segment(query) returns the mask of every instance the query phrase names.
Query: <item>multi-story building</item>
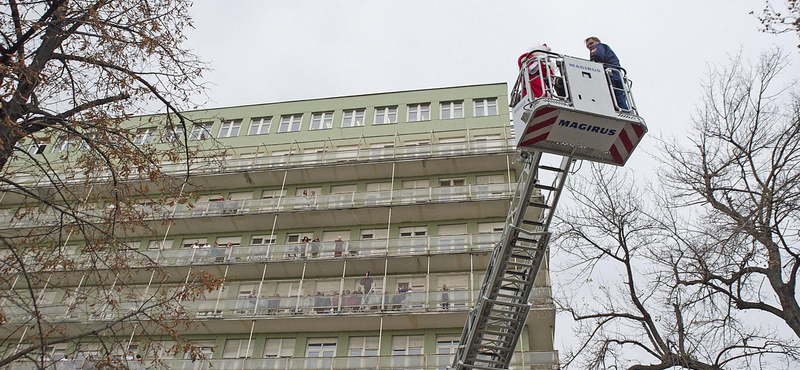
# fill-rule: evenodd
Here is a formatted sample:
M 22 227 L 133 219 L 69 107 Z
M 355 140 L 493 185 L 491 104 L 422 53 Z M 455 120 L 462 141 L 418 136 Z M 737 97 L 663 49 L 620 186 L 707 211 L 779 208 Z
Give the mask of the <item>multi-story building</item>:
M 187 136 L 190 142 L 215 141 L 214 150 L 225 149 L 223 164 L 196 165 L 190 175 L 199 199 L 192 204 L 142 203 L 153 210 L 153 230 L 126 235 L 139 256 L 159 262 L 169 273 L 169 279 L 157 283 L 180 285 L 192 271 L 205 270 L 227 278 L 222 287 L 199 300 L 183 302 L 196 324 L 181 334 L 207 354 L 208 360 L 189 360 L 184 353 L 163 353 L 164 363 L 174 369 L 212 367 L 223 369 L 438 369 L 450 366 L 468 311 L 476 300 L 492 250 L 501 233 L 518 172 L 509 118 L 506 83 L 250 105 L 189 112 L 196 122 Z M 551 301 L 549 273 L 545 262 L 532 298 L 533 306 L 512 364 L 514 368 L 551 368 L 557 365 L 557 354 L 553 349 L 554 307 Z M 69 288 L 35 287 L 45 306 L 41 310 L 63 319 L 64 326 L 112 319 L 95 306 L 82 311 L 68 308 Z M 86 357 L 103 352 L 89 341 L 47 347 L 52 357 L 67 357 L 66 363 L 81 365 Z M 3 203 L 1 229 L 33 228 L 49 223 L 48 216 L 15 218 L 23 204 Z M 149 120 L 137 117 L 129 122 L 139 128 L 136 144 L 155 145 L 171 135 Z M 2 309 L 8 317 L 7 328 L 23 325 L 30 316 L 15 314 L 15 307 L 4 301 Z M 33 144 L 31 154 L 48 156 L 63 149 L 54 138 L 55 145 Z M 145 272 L 127 283 L 128 288 L 146 290 L 153 283 Z M 128 337 L 127 352 L 147 358 L 151 352 Z M 4 344 L 8 354 L 22 339 L 24 330 L 16 330 Z M 64 244 L 66 253 L 81 254 L 81 241 L 76 237 Z M 164 164 L 164 172 L 186 171 L 179 165 Z

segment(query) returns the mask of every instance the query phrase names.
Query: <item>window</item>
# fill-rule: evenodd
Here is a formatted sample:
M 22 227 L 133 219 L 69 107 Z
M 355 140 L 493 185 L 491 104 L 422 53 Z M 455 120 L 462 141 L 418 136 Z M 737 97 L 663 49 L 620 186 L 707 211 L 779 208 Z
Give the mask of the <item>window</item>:
M 397 107 L 380 107 L 375 109 L 375 118 L 374 125 L 391 124 L 397 123 Z
M 486 222 L 478 223 L 478 233 L 501 233 L 504 228 L 504 222 L 500 221 L 496 222 Z
M 34 139 L 34 140 L 30 145 L 27 151 L 27 153 L 32 155 L 37 154 L 43 154 L 48 144 L 46 140 L 38 139 Z
M 485 99 L 480 99 L 474 100 L 474 116 L 477 117 L 490 116 L 494 116 L 498 114 L 497 107 L 497 102 L 496 98 L 487 98 Z
M 286 358 L 294 356 L 295 338 L 272 338 L 266 340 L 266 343 L 264 353 L 264 358 Z
M 450 119 L 463 118 L 463 102 L 460 101 L 456 102 L 441 102 L 441 112 L 440 119 Z
M 400 336 L 392 336 L 392 355 L 418 355 L 422 354 L 423 344 L 423 336 L 419 335 L 413 336 L 402 335 Z
M 500 184 L 505 183 L 503 174 L 499 174 L 497 175 L 484 175 L 476 176 L 476 182 L 478 185 L 495 184 Z
M 219 237 L 216 239 L 216 243 L 220 246 L 227 246 L 229 242 L 230 243 L 231 243 L 233 247 L 236 247 L 240 246 L 241 242 L 241 236 L 233 236 L 231 237 Z
M 428 179 L 424 179 L 422 180 L 406 180 L 402 181 L 402 188 L 405 189 L 417 189 L 426 188 L 430 187 Z
M 350 337 L 348 345 L 348 356 L 356 356 L 360 357 L 365 356 L 377 356 L 378 350 L 379 337 L 375 336 L 370 337 Z
M 286 190 L 282 190 L 278 189 L 279 190 L 266 190 L 262 191 L 261 198 L 262 199 L 269 199 L 278 198 L 282 196 L 285 196 Z
M 308 237 L 310 241 L 314 236 L 313 232 L 308 232 L 306 233 L 297 233 L 287 234 L 286 239 L 286 243 L 300 243 L 304 237 Z
M 437 335 L 436 340 L 436 354 L 446 355 L 455 354 L 459 344 L 460 336 L 458 335 Z
M 232 121 L 223 121 L 221 125 L 218 137 L 220 138 L 235 137 L 239 135 L 240 130 L 242 121 L 240 120 L 236 120 Z
M 156 130 L 155 128 L 146 128 L 137 130 L 137 133 L 132 143 L 136 145 L 141 145 L 148 144 L 152 142 L 154 138 Z
M 192 248 L 196 241 L 199 246 L 202 246 L 207 243 L 207 238 L 198 238 L 194 239 L 190 238 L 187 238 L 183 240 L 182 248 Z
M 427 226 L 422 226 L 420 227 L 403 227 L 399 228 L 399 235 L 401 238 L 418 237 L 427 235 Z
M 361 240 L 386 239 L 388 235 L 388 231 L 385 227 L 380 229 L 367 229 L 361 230 Z
M 225 343 L 223 354 L 223 358 L 231 359 L 232 358 L 251 358 L 253 353 L 253 349 L 252 344 L 249 343 L 248 339 L 228 339 Z
M 307 350 L 306 357 L 333 357 L 335 353 L 336 347 L 336 338 L 313 338 L 308 340 Z
M 272 117 L 263 117 L 259 118 L 252 118 L 250 126 L 248 133 L 248 135 L 255 135 L 268 134 L 270 128 Z
M 333 116 L 333 112 L 324 112 L 320 113 L 313 113 L 311 123 L 309 129 L 310 130 L 332 129 Z
M 208 359 L 212 358 L 214 350 L 216 346 L 215 341 L 200 341 L 196 342 L 191 342 L 192 345 L 196 347 L 198 351 L 202 354 L 204 358 Z M 188 351 L 185 355 L 185 359 L 191 359 L 192 353 Z
M 65 357 L 67 348 L 69 343 L 58 343 L 58 344 L 47 346 L 45 348 L 45 357 L 52 360 L 59 360 Z
M 250 245 L 263 245 L 274 244 L 276 240 L 275 236 L 273 235 L 252 235 L 251 238 Z
M 184 131 L 182 127 L 174 127 L 170 128 L 166 128 L 163 134 L 162 133 L 161 142 L 166 143 L 180 141 L 184 138 Z
M 213 124 L 209 123 L 201 123 L 193 125 L 189 138 L 190 141 L 204 140 L 212 137 L 210 131 Z
M 367 183 L 366 186 L 366 191 L 369 192 L 373 192 L 388 191 L 392 189 L 392 183 L 390 182 L 378 182 L 374 183 Z
M 149 242 L 148 246 L 148 250 L 163 250 L 170 249 L 172 248 L 173 240 L 168 240 L 164 241 L 160 239 L 158 240 L 154 240 Z
M 363 127 L 364 125 L 365 109 L 359 109 L 355 110 L 347 110 L 343 112 L 342 124 L 341 126 L 342 128 L 351 127 Z
M 65 152 L 69 151 L 73 144 L 74 139 L 62 136 L 57 139 L 55 143 L 53 148 L 52 153 L 56 153 Z
M 411 122 L 424 121 L 430 120 L 430 103 L 424 103 L 420 104 L 409 105 L 408 107 L 407 122 Z
M 439 186 L 442 187 L 448 187 L 461 186 L 465 185 L 465 179 L 463 178 L 455 178 L 451 179 L 440 179 L 439 182 Z
M 295 132 L 300 130 L 301 121 L 302 119 L 302 115 L 296 114 L 297 115 L 282 116 L 281 119 L 278 132 L 280 133 L 289 132 Z
M 452 225 L 442 225 L 438 226 L 438 236 L 444 236 L 463 235 L 467 234 L 467 224 L 454 224 Z

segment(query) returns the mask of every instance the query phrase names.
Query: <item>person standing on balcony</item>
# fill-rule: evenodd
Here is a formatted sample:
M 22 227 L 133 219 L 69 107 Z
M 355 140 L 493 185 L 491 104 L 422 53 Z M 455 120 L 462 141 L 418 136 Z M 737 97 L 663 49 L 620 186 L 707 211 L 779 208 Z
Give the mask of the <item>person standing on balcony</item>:
M 319 237 L 315 237 L 312 242 L 311 245 L 311 258 L 317 258 L 319 254 L 320 246 L 321 241 Z
M 618 68 L 622 68 L 619 59 L 611 48 L 607 45 L 601 42 L 599 38 L 595 37 L 589 37 L 585 39 L 585 45 L 590 51 L 590 60 L 594 62 L 603 63 L 605 67 Z M 628 109 L 623 83 L 621 75 L 618 71 L 611 71 L 610 75 L 612 90 L 617 101 L 618 106 L 624 110 Z
M 335 246 L 334 257 L 342 257 L 342 253 L 344 248 L 344 242 L 341 236 L 337 236 L 339 237 L 335 240 Z
M 360 285 L 364 288 L 363 292 L 365 293 L 363 294 L 368 294 L 372 293 L 373 285 L 373 280 L 370 276 L 370 272 L 368 270 L 365 276 L 365 277 L 360 280 Z
M 449 299 L 449 294 L 447 293 L 449 290 L 446 284 L 443 284 L 441 290 L 443 292 L 441 296 L 442 304 L 441 302 L 442 309 L 449 309 L 449 304 L 450 306 Z

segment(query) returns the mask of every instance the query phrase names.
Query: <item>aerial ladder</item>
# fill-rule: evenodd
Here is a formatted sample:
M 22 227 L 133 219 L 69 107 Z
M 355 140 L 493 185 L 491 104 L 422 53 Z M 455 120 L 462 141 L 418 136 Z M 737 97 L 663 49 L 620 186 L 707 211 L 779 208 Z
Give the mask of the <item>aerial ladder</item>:
M 632 83 L 622 68 L 535 49 L 529 53 L 521 69 L 510 98 L 515 138 L 522 168 L 500 240 L 493 251 L 478 300 L 468 315 L 451 369 L 507 369 L 532 306 L 530 300 L 540 268 L 547 255 L 547 247 L 551 235 L 549 227 L 572 164 L 578 159 L 623 166 L 647 130 L 644 120 L 639 116 L 631 92 Z M 615 73 L 623 82 L 622 86 L 614 86 L 610 82 Z M 617 95 L 624 97 L 626 101 L 618 101 Z

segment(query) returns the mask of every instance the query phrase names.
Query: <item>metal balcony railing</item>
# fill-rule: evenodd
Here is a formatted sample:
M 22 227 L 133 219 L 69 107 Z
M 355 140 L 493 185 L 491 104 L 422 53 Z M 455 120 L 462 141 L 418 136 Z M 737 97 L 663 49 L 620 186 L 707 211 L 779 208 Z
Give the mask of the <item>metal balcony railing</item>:
M 158 220 L 169 218 L 174 219 L 182 219 L 196 217 L 214 217 L 222 215 L 255 214 L 358 208 L 370 206 L 393 206 L 419 204 L 503 199 L 510 198 L 513 193 L 512 184 L 502 182 L 501 184 L 471 185 L 447 187 L 434 187 L 372 192 L 358 192 L 339 194 L 296 196 L 287 196 L 275 198 L 202 202 L 191 204 L 180 204 L 174 207 L 155 205 L 140 206 L 136 209 L 147 219 Z M 32 212 L 21 218 L 16 218 L 10 214 L 0 215 L 0 228 L 16 228 L 52 226 L 60 222 L 61 218 L 57 214 L 49 213 Z M 84 219 L 97 222 L 103 222 L 103 211 L 95 209 L 88 209 L 79 212 Z
M 230 299 L 187 301 L 181 303 L 185 310 L 196 319 L 228 319 L 311 316 L 330 315 L 356 315 L 386 313 L 464 312 L 474 305 L 474 301 L 480 291 L 458 290 L 445 291 L 396 293 L 386 294 L 381 293 L 315 296 L 273 297 L 255 297 Z M 137 307 L 136 302 L 122 302 L 113 310 L 102 304 L 83 302 L 72 305 L 55 305 L 39 307 L 39 311 L 43 319 L 50 322 L 75 322 L 110 321 L 128 313 Z M 7 305 L 2 308 L 8 319 L 9 324 L 23 324 L 32 319 L 31 312 L 18 306 Z M 551 289 L 547 287 L 534 288 L 531 301 L 535 306 L 548 306 L 552 304 Z
M 362 356 L 314 358 L 308 357 L 258 358 L 218 359 L 200 360 L 162 359 L 163 364 L 159 366 L 146 359 L 141 362 L 131 359 L 127 360 L 131 370 L 159 369 L 184 370 L 343 370 L 363 370 L 390 369 L 415 370 L 445 370 L 451 363 L 453 354 L 421 354 L 419 355 Z M 509 369 L 520 370 L 524 369 L 528 370 L 553 369 L 558 363 L 558 351 L 517 351 L 512 358 Z M 86 370 L 91 369 L 92 361 L 85 359 L 69 359 L 65 358 L 54 362 L 53 370 Z M 36 364 L 20 361 L 9 366 L 9 370 L 37 370 Z
M 399 135 L 388 136 L 385 138 L 393 141 L 393 146 L 388 148 L 362 148 L 360 143 L 358 149 L 339 150 L 328 145 L 328 140 L 304 143 L 310 147 L 321 147 L 323 151 L 312 153 L 303 153 L 293 147 L 287 152 L 282 152 L 278 155 L 264 151 L 259 151 L 262 147 L 255 147 L 256 152 L 252 158 L 241 158 L 235 159 L 217 158 L 207 161 L 199 161 L 191 163 L 162 163 L 161 171 L 166 174 L 173 175 L 185 174 L 188 168 L 191 173 L 198 175 L 260 170 L 286 169 L 294 167 L 321 166 L 355 162 L 364 162 L 445 157 L 510 152 L 514 150 L 515 144 L 509 127 L 503 127 L 506 131 L 502 137 L 485 140 L 472 140 L 455 143 L 413 145 L 405 146 L 398 141 Z M 27 173 L 25 168 L 21 168 L 12 175 L 12 180 L 23 185 L 37 185 L 46 186 L 51 183 L 50 178 L 39 173 Z M 85 174 L 65 166 L 59 177 L 67 184 L 82 184 L 87 180 Z M 460 133 L 469 137 L 470 130 L 458 130 L 437 133 L 435 134 L 451 137 Z M 101 175 L 92 178 L 92 182 L 102 182 L 110 180 L 110 176 Z M 222 151 L 211 153 L 200 153 L 197 158 L 212 157 Z M 473 129 L 473 135 L 479 136 L 481 129 Z M 485 132 L 496 132 L 497 127 L 489 128 Z M 249 148 L 236 148 L 241 151 Z

